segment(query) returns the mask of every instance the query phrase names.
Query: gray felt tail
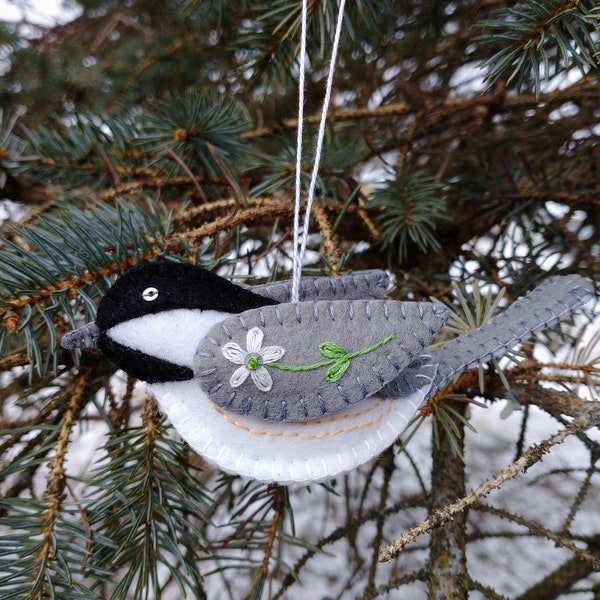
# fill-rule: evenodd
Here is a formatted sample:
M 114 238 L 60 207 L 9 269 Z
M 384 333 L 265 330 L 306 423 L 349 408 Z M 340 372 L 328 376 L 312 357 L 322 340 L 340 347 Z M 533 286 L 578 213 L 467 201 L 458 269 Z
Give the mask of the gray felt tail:
M 438 366 L 433 385 L 433 391 L 444 387 L 459 374 L 503 355 L 511 348 L 528 339 L 540 331 L 557 324 L 594 297 L 594 289 L 592 283 L 575 274 L 571 276 L 558 276 L 548 279 L 528 294 L 514 303 L 502 313 L 479 328 L 452 340 L 439 349 L 431 352 L 432 362 Z

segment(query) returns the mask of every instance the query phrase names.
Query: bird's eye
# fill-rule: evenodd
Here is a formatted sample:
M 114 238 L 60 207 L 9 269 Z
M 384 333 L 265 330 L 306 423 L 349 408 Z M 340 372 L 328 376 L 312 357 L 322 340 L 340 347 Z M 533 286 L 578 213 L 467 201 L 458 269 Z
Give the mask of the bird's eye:
M 159 294 L 159 292 L 157 288 L 153 287 L 149 287 L 144 290 L 142 294 L 142 298 L 146 301 L 151 302 L 157 299 Z

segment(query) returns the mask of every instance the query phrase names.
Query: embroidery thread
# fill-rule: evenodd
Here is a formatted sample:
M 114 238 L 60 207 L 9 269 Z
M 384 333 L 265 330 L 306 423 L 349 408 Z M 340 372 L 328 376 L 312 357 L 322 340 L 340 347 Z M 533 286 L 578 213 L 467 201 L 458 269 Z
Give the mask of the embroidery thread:
M 349 367 L 352 359 L 365 355 L 379 348 L 388 343 L 397 336 L 394 332 L 378 342 L 366 348 L 353 352 L 349 352 L 334 342 L 326 341 L 319 344 L 318 348 L 320 352 L 326 359 L 309 365 L 288 365 L 277 362 L 285 354 L 285 350 L 279 346 L 269 346 L 261 349 L 264 334 L 259 328 L 255 327 L 248 331 L 247 338 L 247 352 L 234 342 L 229 342 L 222 347 L 222 352 L 226 359 L 235 364 L 243 365 L 231 375 L 230 384 L 234 388 L 244 384 L 249 374 L 257 387 L 262 391 L 268 391 L 272 388 L 273 380 L 265 367 L 270 367 L 285 371 L 300 372 L 314 370 L 324 367 L 328 367 L 324 377 L 325 382 L 334 383 L 341 379 Z
M 241 386 L 249 376 L 260 391 L 268 392 L 272 387 L 273 381 L 265 366 L 278 360 L 284 355 L 285 351 L 281 346 L 272 346 L 262 347 L 264 332 L 255 326 L 247 332 L 246 343 L 247 350 L 243 350 L 236 342 L 230 342 L 224 345 L 221 350 L 224 357 L 231 362 L 242 366 L 235 370 L 230 379 L 230 385 L 235 388 Z

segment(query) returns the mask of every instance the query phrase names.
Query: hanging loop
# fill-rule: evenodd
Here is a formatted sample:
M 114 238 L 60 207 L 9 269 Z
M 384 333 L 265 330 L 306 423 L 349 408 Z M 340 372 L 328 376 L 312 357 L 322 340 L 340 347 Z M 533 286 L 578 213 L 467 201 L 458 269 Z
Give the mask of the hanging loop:
M 302 157 L 303 116 L 305 85 L 306 51 L 307 21 L 307 10 L 308 0 L 302 0 L 302 16 L 300 62 L 299 93 L 298 126 L 296 161 L 296 179 L 294 225 L 293 272 L 292 283 L 292 302 L 299 303 L 299 287 L 303 261 L 306 250 L 309 228 L 310 218 L 315 192 L 324 139 L 327 114 L 330 102 L 343 19 L 345 0 L 340 1 L 329 69 L 326 83 L 326 87 L 314 156 L 313 169 L 307 195 L 307 200 L 305 208 L 301 242 L 299 241 Z

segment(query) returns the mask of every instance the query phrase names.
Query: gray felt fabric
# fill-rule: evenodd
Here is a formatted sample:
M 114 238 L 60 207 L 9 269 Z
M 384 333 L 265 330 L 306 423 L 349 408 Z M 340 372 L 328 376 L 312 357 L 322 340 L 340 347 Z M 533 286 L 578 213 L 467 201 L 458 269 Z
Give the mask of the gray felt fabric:
M 100 329 L 93 321 L 87 324 L 66 334 L 62 339 L 61 344 L 65 349 L 86 348 L 95 348 L 101 333 Z
M 422 355 L 416 359 L 393 380 L 382 388 L 377 395 L 386 398 L 401 398 L 411 394 L 425 386 L 430 386 L 426 397 L 430 397 L 438 390 L 434 386 L 438 366 L 434 361 L 430 352 Z
M 375 393 L 388 398 L 401 397 L 431 383 L 430 396 L 461 373 L 501 356 L 514 346 L 569 316 L 594 296 L 593 284 L 582 278 L 574 275 L 549 279 L 479 329 L 454 339 L 439 349 L 420 353 L 447 317 L 438 306 L 427 303 L 375 302 L 309 302 L 296 306 L 289 304 L 250 311 L 216 326 L 198 349 L 196 365 L 201 384 L 213 401 L 227 410 L 270 420 L 305 420 L 318 417 L 357 403 Z M 291 364 L 314 363 L 323 358 L 316 350 L 318 343 L 326 339 L 337 343 L 350 352 L 373 344 L 389 331 L 398 332 L 398 338 L 374 351 L 352 360 L 350 368 L 338 383 L 328 383 L 323 380 L 323 369 L 299 373 L 270 369 L 274 384 L 271 392 L 260 392 L 249 379 L 235 390 L 229 386 L 228 378 L 235 366 L 223 358 L 219 348 L 233 338 L 245 349 L 245 332 L 256 325 L 265 331 L 264 345 L 280 345 L 287 350 L 280 362 Z
M 420 355 L 447 320 L 448 312 L 444 306 L 427 302 L 404 302 L 376 300 L 308 302 L 261 307 L 227 319 L 213 327 L 197 349 L 194 367 L 198 380 L 213 402 L 228 411 L 261 419 L 281 421 L 302 421 L 323 416 L 355 404 L 374 394 L 395 378 Z M 265 365 L 273 381 L 272 389 L 266 392 L 259 390 L 250 377 L 240 386 L 234 389 L 230 384 L 230 377 L 238 366 L 224 357 L 221 349 L 231 340 L 246 350 L 246 333 L 255 326 L 264 332 L 263 346 L 282 346 L 286 353 L 278 362 L 288 365 L 313 365 L 328 359 L 318 349 L 320 342 L 334 342 L 350 354 L 373 346 L 391 334 L 397 336 L 383 345 L 363 355 L 352 358 L 349 366 L 339 381 L 329 382 L 324 379 L 329 366 L 299 372 L 281 370 Z
M 445 386 L 460 373 L 504 355 L 506 351 L 539 332 L 556 324 L 594 297 L 594 289 L 591 282 L 577 275 L 553 277 L 545 281 L 525 296 L 515 302 L 503 312 L 478 329 L 454 339 L 439 349 L 432 352 L 432 360 L 437 366 L 433 391 Z
M 314 300 L 336 300 L 383 299 L 390 287 L 391 279 L 389 272 L 378 270 L 370 271 L 372 272 L 332 277 L 322 277 L 302 278 L 299 287 L 299 302 Z M 292 284 L 289 280 L 248 287 L 251 291 L 281 303 L 291 303 Z
M 422 353 L 447 319 L 447 309 L 425 302 L 401 302 L 380 300 L 389 288 L 390 276 L 381 270 L 362 275 L 304 279 L 300 289 L 302 302 L 297 305 L 286 303 L 291 295 L 291 282 L 280 282 L 252 288 L 258 293 L 283 302 L 279 305 L 254 309 L 227 319 L 214 327 L 197 348 L 194 369 L 201 386 L 215 403 L 229 411 L 269 420 L 309 420 L 353 405 L 376 393 L 384 397 L 398 398 L 431 384 L 430 396 L 462 372 L 501 356 L 509 349 L 543 329 L 554 325 L 594 297 L 593 283 L 575 275 L 551 278 L 477 330 L 454 339 L 439 349 Z M 326 366 L 300 372 L 280 370 L 266 366 L 274 384 L 269 392 L 261 392 L 249 377 L 240 387 L 232 388 L 229 379 L 238 366 L 222 356 L 221 347 L 234 340 L 242 350 L 246 350 L 246 333 L 255 326 L 264 332 L 263 346 L 282 346 L 286 352 L 278 362 L 289 365 L 313 365 L 328 359 L 318 350 L 319 343 L 328 341 L 351 353 L 373 346 L 394 332 L 396 338 L 362 355 L 351 358 L 349 366 L 337 382 L 325 381 Z M 101 332 L 94 322 L 63 336 L 61 343 L 67 349 L 95 347 Z
M 554 325 L 571 314 L 594 297 L 594 289 L 591 282 L 576 275 L 555 277 L 548 279 L 525 296 L 516 301 L 502 313 L 474 331 L 455 338 L 440 348 L 430 352 L 427 361 L 431 361 L 436 370 L 430 395 L 446 385 L 463 372 L 502 356 L 511 348 L 533 336 L 538 332 Z M 422 368 L 418 361 L 414 361 L 401 375 L 381 392 L 385 397 L 399 397 L 409 394 L 419 386 Z

